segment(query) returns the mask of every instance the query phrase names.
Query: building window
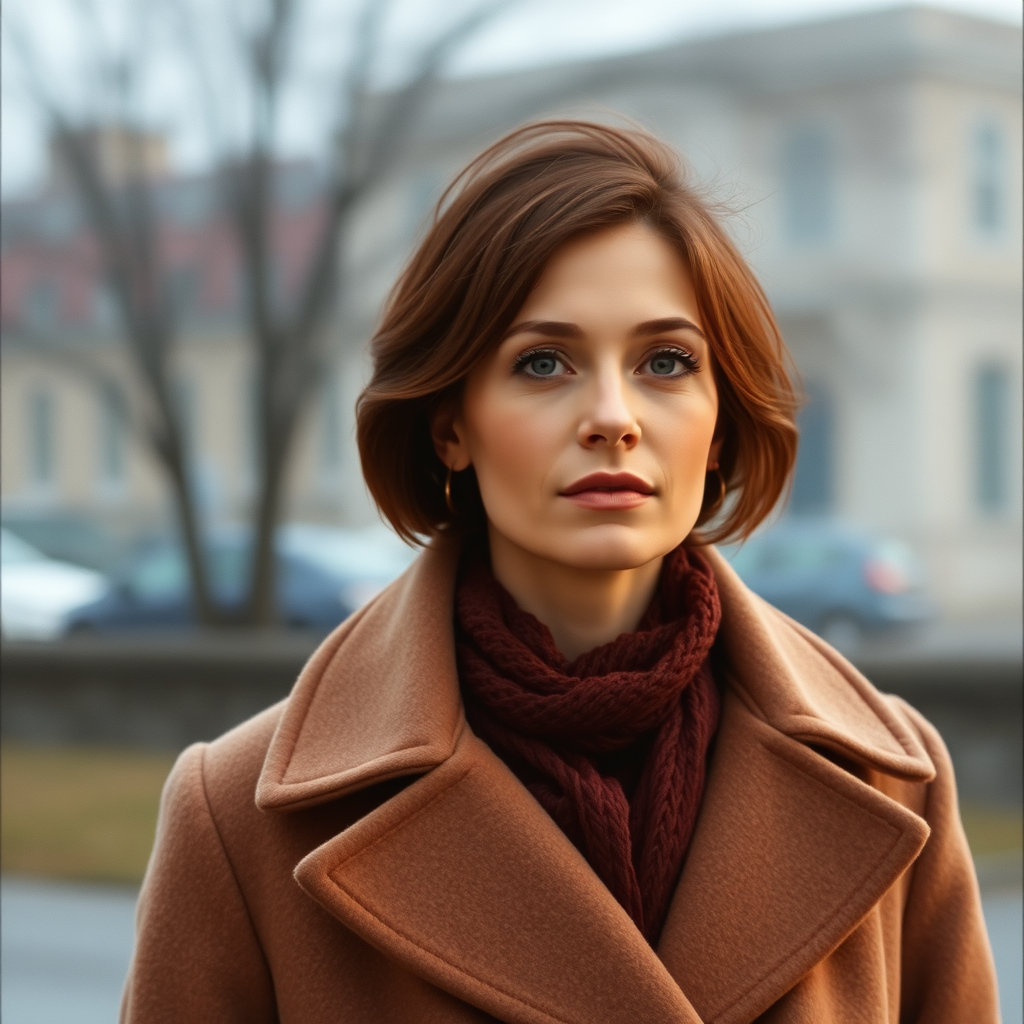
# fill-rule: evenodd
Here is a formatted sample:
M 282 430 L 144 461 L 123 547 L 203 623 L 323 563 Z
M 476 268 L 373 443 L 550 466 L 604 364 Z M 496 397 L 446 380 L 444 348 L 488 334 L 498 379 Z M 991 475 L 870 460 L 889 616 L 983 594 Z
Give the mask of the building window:
M 975 129 L 972 141 L 972 209 L 974 226 L 981 235 L 995 236 L 1001 233 L 1006 221 L 1007 206 L 1005 165 L 1006 159 L 1006 145 L 1004 135 L 997 125 L 985 122 Z
M 1010 377 L 1006 369 L 995 364 L 978 368 L 975 385 L 976 459 L 975 471 L 976 497 L 979 508 L 986 513 L 995 513 L 1005 509 L 1009 497 Z
M 798 419 L 800 442 L 789 507 L 793 513 L 805 515 L 821 515 L 831 511 L 834 503 L 834 418 L 831 399 L 826 389 L 819 384 L 808 383 L 806 387 L 807 403 L 800 413 Z
M 332 376 L 325 384 L 323 389 L 321 413 L 321 466 L 325 479 L 333 479 L 339 471 L 341 460 L 341 403 L 337 379 Z
M 38 490 L 49 489 L 54 484 L 55 470 L 55 458 L 54 443 L 55 439 L 54 420 L 55 416 L 52 396 L 46 392 L 36 392 L 30 396 L 28 409 L 29 477 L 31 488 Z
M 124 485 L 126 474 L 126 412 L 123 395 L 115 386 L 109 386 L 103 390 L 100 403 L 99 458 L 99 474 L 101 487 L 105 489 L 119 489 Z
M 783 158 L 783 190 L 787 233 L 792 241 L 800 243 L 824 242 L 830 238 L 834 230 L 835 210 L 834 158 L 830 138 L 822 129 L 809 127 L 794 131 L 786 141 Z

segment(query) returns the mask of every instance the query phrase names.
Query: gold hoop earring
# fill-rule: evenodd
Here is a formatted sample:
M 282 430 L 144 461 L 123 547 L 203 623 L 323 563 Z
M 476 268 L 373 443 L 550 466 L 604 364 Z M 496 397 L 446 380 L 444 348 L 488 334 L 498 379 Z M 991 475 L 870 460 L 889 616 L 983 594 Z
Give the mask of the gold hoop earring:
M 447 508 L 453 519 L 456 515 L 456 511 L 452 500 L 451 489 L 453 470 L 450 464 L 447 468 L 447 474 L 444 486 L 444 495 Z
M 724 475 L 718 463 L 716 463 L 711 468 L 710 466 L 708 472 L 716 472 L 719 483 L 719 494 L 717 498 L 710 508 L 717 510 L 723 503 L 726 495 L 727 485 Z

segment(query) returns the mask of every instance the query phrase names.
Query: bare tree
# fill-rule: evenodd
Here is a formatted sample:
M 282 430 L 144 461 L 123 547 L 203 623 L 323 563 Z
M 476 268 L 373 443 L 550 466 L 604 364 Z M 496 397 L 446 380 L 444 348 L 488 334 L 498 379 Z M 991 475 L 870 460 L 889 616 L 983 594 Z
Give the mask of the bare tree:
M 479 0 L 408 56 L 404 78 L 388 89 L 379 88 L 381 63 L 389 57 L 384 30 L 393 6 L 390 0 L 361 0 L 335 91 L 322 198 L 324 213 L 320 234 L 293 301 L 284 305 L 272 300 L 274 180 L 281 99 L 295 67 L 296 25 L 304 0 L 255 0 L 244 8 L 231 7 L 232 38 L 250 125 L 243 142 L 218 155 L 216 175 L 240 256 L 244 298 L 243 320 L 255 370 L 257 479 L 249 594 L 237 622 L 271 624 L 276 616 L 274 534 L 281 512 L 285 474 L 298 422 L 326 368 L 328 325 L 344 284 L 345 265 L 339 256 L 361 200 L 390 171 L 434 84 L 461 43 L 510 5 L 510 0 Z M 96 143 L 97 111 L 74 109 L 49 86 L 41 58 L 24 26 L 5 12 L 7 38 L 20 59 L 27 86 L 48 121 L 50 133 L 95 237 L 105 278 L 119 308 L 125 342 L 144 407 L 145 438 L 170 484 L 190 572 L 197 618 L 208 625 L 227 622 L 212 593 L 182 412 L 173 387 L 172 358 L 182 330 L 161 255 L 159 215 L 146 147 L 151 136 L 141 96 L 147 60 L 147 22 L 133 26 L 120 46 L 112 46 L 102 31 L 100 11 L 88 0 L 72 0 L 89 45 L 96 81 L 115 101 L 106 105 L 104 128 L 117 128 L 124 153 L 122 173 L 116 181 L 106 174 Z M 223 95 L 193 7 L 185 0 L 163 0 L 148 11 L 159 11 L 181 58 L 190 69 L 210 139 L 224 137 Z

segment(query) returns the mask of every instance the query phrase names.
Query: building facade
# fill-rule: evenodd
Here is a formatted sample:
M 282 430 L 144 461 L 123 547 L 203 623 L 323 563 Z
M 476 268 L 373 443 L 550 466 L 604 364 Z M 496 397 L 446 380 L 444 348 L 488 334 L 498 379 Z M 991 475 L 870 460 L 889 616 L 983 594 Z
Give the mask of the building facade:
M 357 524 L 372 518 L 352 442 L 352 406 L 367 372 L 365 345 L 385 294 L 444 184 L 479 148 L 522 120 L 552 115 L 630 118 L 656 131 L 683 152 L 695 176 L 720 202 L 734 236 L 764 283 L 805 385 L 801 453 L 790 505 L 794 511 L 838 516 L 907 540 L 922 556 L 945 614 L 954 618 L 1018 615 L 1021 601 L 1021 272 L 1021 31 L 1012 26 L 924 7 L 908 7 L 684 42 L 652 52 L 445 84 L 436 94 L 396 170 L 365 203 L 346 255 L 352 282 L 338 327 L 337 366 L 303 428 L 292 473 L 289 515 Z M 72 288 L 59 301 L 36 282 L 14 288 L 15 248 L 4 238 L 3 500 L 5 507 L 33 501 L 149 509 L 161 500 L 159 480 L 140 447 L 116 441 L 116 399 L 84 389 L 79 378 L 40 356 L 10 328 L 17 317 L 43 322 L 73 307 Z M 213 517 L 239 515 L 246 500 L 245 350 L 225 320 L 209 321 L 182 345 L 182 371 L 196 419 L 197 468 Z M 91 316 L 102 323 L 103 302 L 96 299 Z M 49 206 L 37 216 L 61 220 Z

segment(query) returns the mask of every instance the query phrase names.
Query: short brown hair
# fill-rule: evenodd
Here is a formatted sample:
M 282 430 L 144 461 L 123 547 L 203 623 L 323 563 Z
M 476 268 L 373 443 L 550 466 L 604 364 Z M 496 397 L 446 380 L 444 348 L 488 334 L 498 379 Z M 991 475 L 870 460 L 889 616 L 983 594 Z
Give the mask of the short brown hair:
M 630 221 L 649 223 L 677 248 L 691 272 L 719 393 L 720 468 L 730 499 L 723 505 L 721 480 L 710 472 L 698 525 L 718 517 L 700 539 L 712 542 L 748 536 L 772 509 L 788 485 L 797 450 L 796 405 L 788 355 L 763 290 L 697 189 L 689 183 L 673 150 L 647 132 L 578 121 L 547 121 L 524 126 L 491 145 L 456 178 L 438 204 L 432 225 L 391 292 L 378 330 L 372 340 L 373 373 L 357 404 L 357 435 L 364 476 L 381 512 L 403 537 L 432 536 L 452 520 L 444 495 L 445 468 L 433 448 L 430 420 L 440 407 L 458 397 L 466 377 L 501 341 L 553 253 L 570 238 Z M 458 475 L 457 506 L 461 520 L 479 519 L 483 512 L 471 470 Z

